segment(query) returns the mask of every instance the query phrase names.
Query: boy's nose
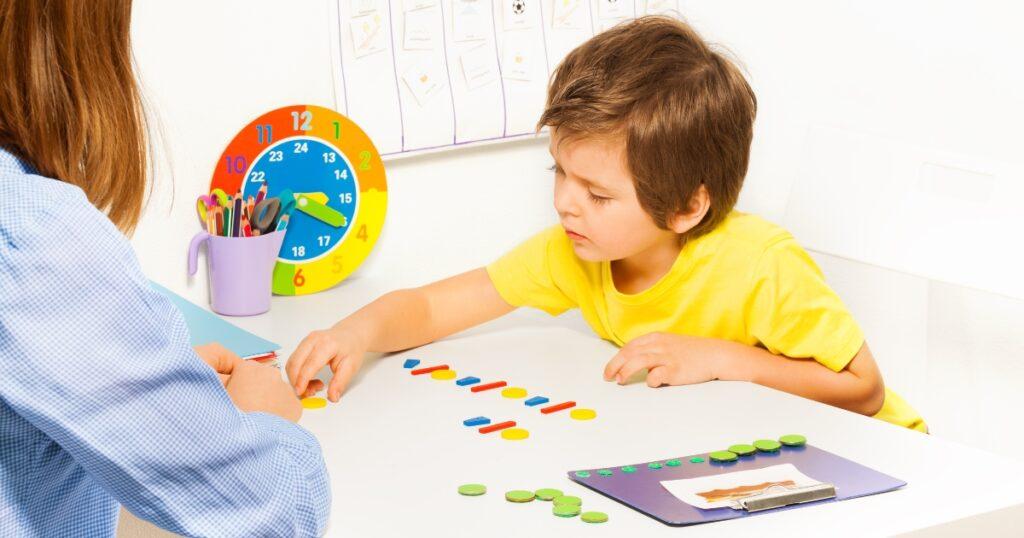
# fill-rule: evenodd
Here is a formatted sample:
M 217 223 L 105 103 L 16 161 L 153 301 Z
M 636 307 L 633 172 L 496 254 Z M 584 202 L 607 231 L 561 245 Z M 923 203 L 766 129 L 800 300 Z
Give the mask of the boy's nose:
M 576 198 L 571 191 L 572 189 L 567 186 L 563 184 L 556 186 L 554 194 L 554 206 L 557 212 L 560 217 L 571 216 L 579 216 L 580 208 Z

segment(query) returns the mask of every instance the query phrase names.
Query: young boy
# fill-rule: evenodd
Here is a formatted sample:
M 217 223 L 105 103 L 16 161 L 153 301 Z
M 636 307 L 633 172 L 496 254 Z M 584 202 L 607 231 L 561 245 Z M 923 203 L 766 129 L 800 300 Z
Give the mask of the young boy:
M 733 211 L 747 168 L 757 102 L 741 72 L 683 23 L 663 17 L 646 17 L 601 33 L 571 52 L 554 74 L 540 126 L 550 126 L 555 179 L 554 205 L 561 223 L 538 234 L 488 266 L 419 288 L 390 292 L 327 330 L 310 333 L 288 361 L 287 372 L 299 395 L 323 388 L 312 376 L 327 363 L 334 372 L 327 395 L 336 402 L 368 351 L 389 352 L 418 346 L 501 316 L 520 306 L 531 306 L 555 315 L 577 306 L 596 334 L 622 347 L 604 368 L 603 379 L 623 383 L 644 369 L 648 386 L 683 385 L 719 379 L 750 381 L 922 431 L 925 423 L 900 397 L 887 389 L 858 325 L 810 257 L 786 231 L 759 218 Z

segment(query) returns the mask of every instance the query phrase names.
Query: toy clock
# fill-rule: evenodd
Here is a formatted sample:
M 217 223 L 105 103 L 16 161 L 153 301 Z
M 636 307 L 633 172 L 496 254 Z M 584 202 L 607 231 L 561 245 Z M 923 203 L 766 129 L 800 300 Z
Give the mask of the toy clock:
M 276 109 L 260 116 L 241 130 L 227 146 L 215 168 L 210 189 L 220 189 L 229 194 L 242 193 L 243 199 L 255 198 L 262 187 L 266 187 L 266 197 L 294 196 L 298 202 L 289 217 L 286 234 L 273 274 L 273 293 L 281 295 L 301 295 L 325 290 L 339 283 L 356 269 L 370 252 L 381 232 L 386 212 L 387 192 L 385 172 L 380 156 L 368 136 L 350 119 L 330 109 L 307 104 Z

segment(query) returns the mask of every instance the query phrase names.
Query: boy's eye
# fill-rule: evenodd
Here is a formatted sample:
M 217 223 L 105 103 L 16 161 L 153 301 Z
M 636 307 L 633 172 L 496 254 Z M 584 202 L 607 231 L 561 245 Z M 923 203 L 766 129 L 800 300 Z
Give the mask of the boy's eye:
M 554 164 L 549 167 L 549 170 L 556 173 L 557 174 L 561 174 L 562 172 L 561 168 L 556 164 Z
M 600 196 L 595 194 L 591 191 L 588 190 L 588 194 L 590 198 L 594 203 L 601 204 L 605 204 L 611 200 L 611 198 L 607 197 Z

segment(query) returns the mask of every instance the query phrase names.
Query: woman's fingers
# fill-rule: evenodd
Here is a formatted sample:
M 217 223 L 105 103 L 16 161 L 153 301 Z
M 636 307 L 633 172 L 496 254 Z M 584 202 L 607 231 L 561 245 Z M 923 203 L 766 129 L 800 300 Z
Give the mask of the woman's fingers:
M 218 343 L 210 343 L 199 346 L 195 346 L 194 349 L 198 356 L 205 362 L 215 371 L 220 374 L 230 375 L 233 371 L 236 365 L 244 361 L 237 355 Z

